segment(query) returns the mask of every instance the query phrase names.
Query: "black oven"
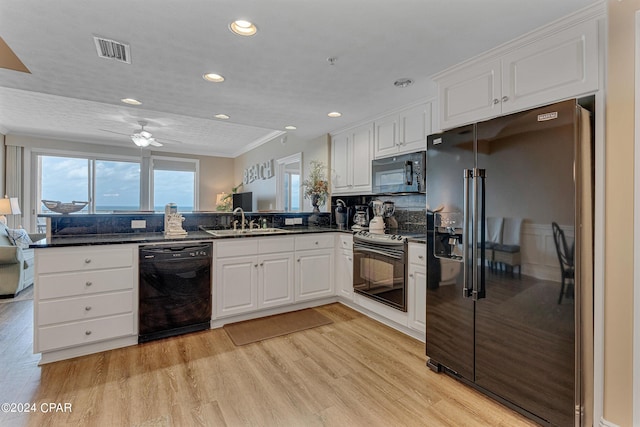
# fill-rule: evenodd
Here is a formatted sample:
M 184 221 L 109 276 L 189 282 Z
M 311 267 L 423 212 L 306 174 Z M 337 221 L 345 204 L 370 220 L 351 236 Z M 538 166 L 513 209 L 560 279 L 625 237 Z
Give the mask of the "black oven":
M 355 292 L 402 311 L 407 312 L 407 283 L 406 258 L 407 248 L 406 239 L 400 236 L 369 233 L 365 231 L 354 234 L 353 253 L 353 286 Z

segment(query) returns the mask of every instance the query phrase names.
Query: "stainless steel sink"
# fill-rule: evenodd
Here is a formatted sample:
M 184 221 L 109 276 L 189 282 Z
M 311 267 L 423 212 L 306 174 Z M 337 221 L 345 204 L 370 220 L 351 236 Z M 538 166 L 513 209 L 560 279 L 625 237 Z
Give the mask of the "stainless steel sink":
M 234 230 L 204 230 L 208 233 L 212 235 L 217 237 L 232 236 L 242 236 L 244 235 L 248 236 L 263 235 L 284 234 L 292 232 L 284 229 L 276 228 L 256 228 L 251 230 L 246 228 L 244 231 L 240 229 Z

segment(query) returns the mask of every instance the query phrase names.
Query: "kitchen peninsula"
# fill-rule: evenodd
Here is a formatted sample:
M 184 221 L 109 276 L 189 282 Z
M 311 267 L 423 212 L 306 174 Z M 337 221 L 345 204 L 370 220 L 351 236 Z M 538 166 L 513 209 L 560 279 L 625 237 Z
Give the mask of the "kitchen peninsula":
M 409 311 L 404 313 L 354 294 L 352 287 L 352 233 L 332 226 L 329 213 L 321 213 L 315 224 L 308 223 L 311 214 L 247 213 L 247 220 L 266 219 L 269 227 L 264 235 L 257 229 L 223 233 L 223 238 L 212 235 L 207 229 L 221 230 L 232 224 L 233 215 L 229 213 L 201 213 L 185 214 L 184 226 L 188 234 L 181 238 L 166 238 L 158 227 L 162 224 L 163 214 L 142 214 L 84 215 L 48 215 L 48 237 L 31 245 L 36 251 L 36 273 L 34 299 L 34 352 L 41 353 L 41 364 L 131 345 L 138 344 L 139 313 L 138 308 L 139 248 L 170 244 L 209 242 L 213 245 L 212 268 L 212 329 L 229 323 L 322 305 L 339 301 L 424 342 L 423 322 L 410 322 L 424 311 L 424 298 L 408 295 Z M 417 246 L 415 260 L 424 248 L 418 235 L 409 247 Z M 302 219 L 302 224 L 286 226 L 285 219 L 295 216 Z M 145 231 L 128 227 L 133 222 L 145 221 Z

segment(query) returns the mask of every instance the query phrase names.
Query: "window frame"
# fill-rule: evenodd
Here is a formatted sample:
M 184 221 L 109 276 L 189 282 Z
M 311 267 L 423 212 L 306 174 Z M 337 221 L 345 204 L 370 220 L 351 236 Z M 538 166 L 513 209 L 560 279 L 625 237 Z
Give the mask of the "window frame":
M 154 210 L 155 202 L 154 198 L 155 190 L 154 174 L 155 170 L 174 171 L 191 171 L 191 168 L 181 169 L 155 168 L 155 162 L 178 163 L 193 164 L 194 182 L 194 186 L 193 190 L 194 194 L 193 207 L 193 211 L 198 211 L 199 209 L 199 159 L 178 157 L 151 155 L 148 163 L 149 177 L 148 193 L 147 202 L 147 209 Z M 178 204 L 178 208 L 180 212 L 180 207 Z

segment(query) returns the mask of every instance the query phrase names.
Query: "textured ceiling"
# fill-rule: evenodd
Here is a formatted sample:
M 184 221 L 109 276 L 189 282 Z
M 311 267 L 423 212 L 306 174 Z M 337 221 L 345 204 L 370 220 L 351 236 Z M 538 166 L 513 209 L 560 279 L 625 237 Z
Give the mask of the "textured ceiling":
M 82 0 L 0 0 L 0 35 L 32 74 L 0 68 L 0 131 L 8 134 L 29 135 L 120 146 L 132 146 L 128 135 L 138 128 L 139 119 L 150 122 L 146 129 L 166 145 L 160 150 L 234 157 L 284 132 L 284 125 L 296 125 L 299 138 L 310 139 L 435 94 L 429 76 L 599 0 L 182 0 Z M 131 44 L 131 65 L 98 57 L 92 36 L 99 36 Z M 255 22 L 260 32 L 246 39 L 230 33 L 228 23 L 240 18 Z M 226 76 L 226 82 L 214 85 L 201 78 L 205 72 L 215 72 Z M 407 77 L 416 82 L 404 90 L 394 87 L 393 81 Z M 144 104 L 134 108 L 119 101 L 126 97 L 140 99 Z M 227 113 L 231 118 L 225 122 L 213 118 L 215 113 Z M 344 115 L 336 120 L 327 117 L 328 111 L 341 111 Z M 338 58 L 334 66 L 326 58 Z

